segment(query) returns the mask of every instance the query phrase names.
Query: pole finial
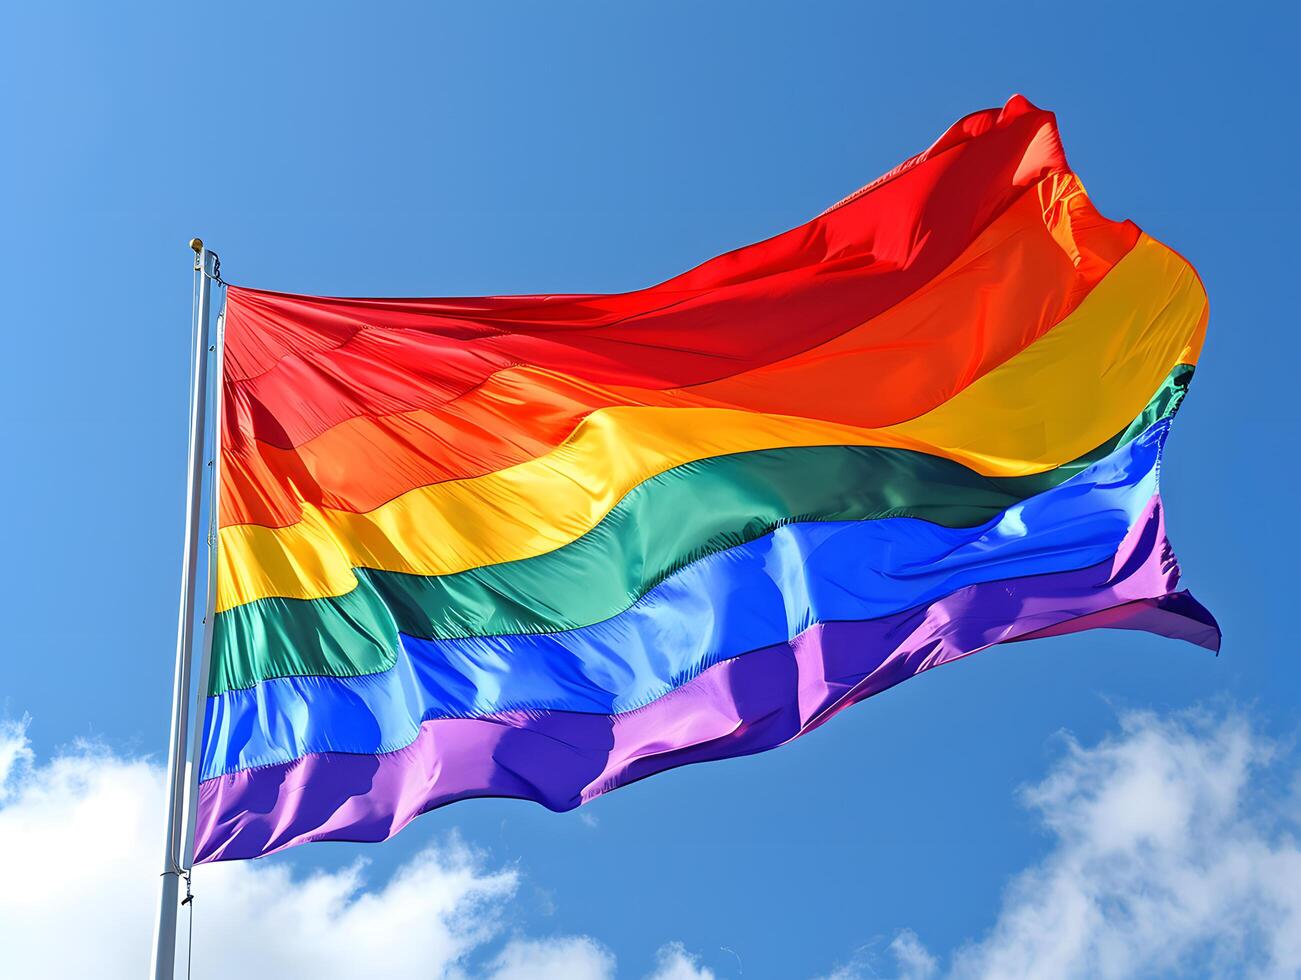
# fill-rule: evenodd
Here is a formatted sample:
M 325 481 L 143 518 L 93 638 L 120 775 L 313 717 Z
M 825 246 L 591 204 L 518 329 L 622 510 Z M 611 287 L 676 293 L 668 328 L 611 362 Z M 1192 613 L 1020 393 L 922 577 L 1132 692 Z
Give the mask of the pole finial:
M 197 254 L 201 252 L 204 246 L 202 239 L 196 237 L 191 239 L 189 243 L 190 248 Z

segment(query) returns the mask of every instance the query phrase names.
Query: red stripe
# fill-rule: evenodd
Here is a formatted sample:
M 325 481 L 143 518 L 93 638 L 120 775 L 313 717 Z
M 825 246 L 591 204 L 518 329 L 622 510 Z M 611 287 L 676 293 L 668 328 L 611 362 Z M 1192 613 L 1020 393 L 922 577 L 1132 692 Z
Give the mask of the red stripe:
M 1133 245 L 1138 233 L 1132 224 L 1109 222 L 1096 213 L 1073 180 L 1048 179 L 1018 201 L 980 235 L 955 263 L 902 303 L 825 344 L 780 362 L 713 383 L 670 391 L 598 386 L 537 369 L 517 368 L 499 372 L 473 392 L 432 410 L 351 419 L 290 450 L 251 440 L 223 451 L 222 526 L 247 522 L 278 527 L 298 521 L 301 503 L 363 513 L 413 488 L 447 480 L 479 476 L 553 451 L 591 411 L 612 405 L 706 406 L 806 417 L 864 427 L 891 425 L 929 410 L 1028 345 L 1067 315 Z M 870 397 L 865 397 L 864 379 L 871 379 Z
M 773 239 L 728 253 L 659 286 L 624 295 L 505 297 L 463 300 L 351 300 L 292 296 L 231 287 L 226 324 L 227 446 L 255 438 L 286 449 L 298 445 L 348 419 L 436 407 L 479 386 L 497 370 L 524 363 L 600 384 L 659 389 L 706 383 L 775 362 L 831 339 L 902 300 L 945 267 L 1028 186 L 1066 168 L 1052 115 L 1016 98 L 1005 109 L 977 113 L 955 125 L 936 147 L 842 206 Z

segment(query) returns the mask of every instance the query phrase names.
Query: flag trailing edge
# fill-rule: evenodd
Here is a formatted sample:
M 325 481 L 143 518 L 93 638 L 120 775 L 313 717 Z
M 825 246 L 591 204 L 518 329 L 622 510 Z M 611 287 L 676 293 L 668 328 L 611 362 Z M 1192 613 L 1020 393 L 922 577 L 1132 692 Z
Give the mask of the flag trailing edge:
M 1066 163 L 1053 115 L 1020 98 L 960 120 L 932 147 L 806 224 L 635 293 L 434 299 L 331 299 L 228 287 L 222 391 L 217 601 L 201 763 L 195 859 L 253 858 L 311 840 L 381 841 L 426 810 L 473 796 L 518 797 L 564 811 L 629 782 L 681 765 L 763 751 L 795 738 L 850 705 L 925 670 L 999 643 L 1098 627 L 1141 629 L 1219 649 L 1216 621 L 1186 592 L 1164 530 L 1158 471 L 1164 439 L 1192 376 L 1206 328 L 1207 298 L 1190 264 L 1131 224 L 1103 219 Z

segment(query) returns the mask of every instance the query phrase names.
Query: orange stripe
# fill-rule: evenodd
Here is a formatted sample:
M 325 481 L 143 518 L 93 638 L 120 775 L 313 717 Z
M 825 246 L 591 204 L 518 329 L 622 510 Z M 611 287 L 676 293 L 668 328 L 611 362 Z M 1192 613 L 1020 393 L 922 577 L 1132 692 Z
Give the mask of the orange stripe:
M 1053 177 L 1032 188 L 987 229 L 945 271 L 900 304 L 830 342 L 780 362 L 699 386 L 667 391 L 594 384 L 538 368 L 518 367 L 496 373 L 483 385 L 437 410 L 349 419 L 290 451 L 253 441 L 223 451 L 221 524 L 289 525 L 301 519 L 301 503 L 364 513 L 413 488 L 448 480 L 479 476 L 544 454 L 559 446 L 585 416 L 603 407 L 636 406 L 729 408 L 811 418 L 852 426 L 876 427 L 898 423 L 934 408 L 1026 346 L 1067 315 L 1133 245 L 1139 232 L 1132 224 L 1111 222 L 1096 213 L 1075 177 Z
M 1199 342 L 1206 295 L 1185 261 L 1145 235 L 1072 314 L 1038 340 L 931 411 L 899 425 L 875 429 L 730 409 L 616 407 L 595 412 L 553 453 L 475 479 L 445 482 L 412 490 L 366 514 L 304 506 L 304 520 L 277 530 L 249 524 L 221 529 L 218 610 L 266 596 L 307 598 L 342 594 L 356 587 L 358 567 L 420 575 L 439 575 L 536 556 L 564 546 L 592 530 L 634 486 L 668 469 L 715 456 L 792 446 L 865 445 L 902 448 L 951 459 L 985 476 L 1017 476 L 1048 470 L 1093 449 L 1136 417 L 1175 365 Z

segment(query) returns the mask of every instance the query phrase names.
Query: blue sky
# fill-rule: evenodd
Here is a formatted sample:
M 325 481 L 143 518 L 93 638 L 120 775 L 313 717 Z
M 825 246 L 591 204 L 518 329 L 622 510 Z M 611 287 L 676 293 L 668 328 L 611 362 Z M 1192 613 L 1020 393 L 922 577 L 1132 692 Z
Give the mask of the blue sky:
M 22 720 L 33 758 L 49 760 L 76 738 L 94 738 L 118 760 L 165 753 L 182 507 L 192 234 L 219 250 L 227 279 L 252 286 L 331 295 L 442 295 L 631 289 L 800 222 L 925 146 L 955 118 L 1019 92 L 1057 113 L 1070 160 L 1105 215 L 1130 218 L 1194 262 L 1212 298 L 1209 341 L 1162 470 L 1170 529 L 1191 589 L 1219 617 L 1227 638 L 1222 656 L 1140 634 L 1092 633 L 998 650 L 910 681 L 776 753 L 683 770 L 631 786 L 566 816 L 511 801 L 472 801 L 426 816 L 386 846 L 312 845 L 266 861 L 292 875 L 343 870 L 363 855 L 376 885 L 454 832 L 481 867 L 519 875 L 503 914 L 503 935 L 594 937 L 629 977 L 650 972 L 666 943 L 681 943 L 702 969 L 750 978 L 825 975 L 839 967 L 888 972 L 891 937 L 913 935 L 938 959 L 993 929 L 1013 875 L 1052 859 L 1064 841 L 1020 790 L 1069 764 L 1063 729 L 1091 747 L 1125 736 L 1122 717 L 1186 718 L 1190 707 L 1239 721 L 1287 757 L 1301 695 L 1301 667 L 1290 631 L 1297 432 L 1292 376 L 1301 354 L 1296 327 L 1296 15 L 1279 4 L 904 5 L 818 4 L 220 4 L 200 5 L 11 4 L 0 17 L 0 259 L 5 353 L 0 362 L 5 563 L 0 568 L 0 717 Z M 1213 759 L 1217 728 L 1190 724 Z

